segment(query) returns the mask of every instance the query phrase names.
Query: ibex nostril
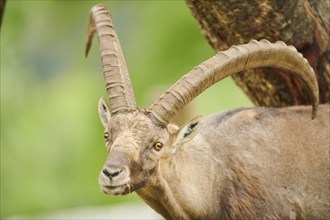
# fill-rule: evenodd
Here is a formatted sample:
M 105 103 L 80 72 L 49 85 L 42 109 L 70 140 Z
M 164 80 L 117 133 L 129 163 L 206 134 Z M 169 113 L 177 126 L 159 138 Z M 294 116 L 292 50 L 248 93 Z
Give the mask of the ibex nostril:
M 103 174 L 104 174 L 109 178 L 111 178 L 111 174 L 105 169 L 102 170 Z
M 123 170 L 118 170 L 120 171 L 117 171 L 111 174 L 112 177 L 118 176 L 122 171 Z
M 122 169 L 118 169 L 110 171 L 108 169 L 104 168 L 102 171 L 102 173 L 110 179 L 111 179 L 117 176 L 123 171 Z

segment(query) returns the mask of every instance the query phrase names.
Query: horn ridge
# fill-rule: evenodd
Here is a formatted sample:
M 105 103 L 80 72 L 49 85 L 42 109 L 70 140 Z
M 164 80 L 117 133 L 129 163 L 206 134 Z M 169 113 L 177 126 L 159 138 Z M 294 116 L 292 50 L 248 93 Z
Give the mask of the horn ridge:
M 232 47 L 224 51 L 218 53 L 195 68 L 185 75 L 169 89 L 161 95 L 159 99 L 154 102 L 148 110 L 158 121 L 164 125 L 168 124 L 172 118 L 192 100 L 206 89 L 215 83 L 227 77 L 232 74 L 243 71 L 247 69 L 263 67 L 269 67 L 281 69 L 289 72 L 300 78 L 304 82 L 308 89 L 309 93 L 313 100 L 313 107 L 312 118 L 315 118 L 319 99 L 318 94 L 318 86 L 314 72 L 304 57 L 292 46 L 287 46 L 284 42 L 280 41 L 272 43 L 266 40 L 257 41 L 253 40 L 248 43 Z
M 101 60 L 103 68 L 103 73 L 110 104 L 110 110 L 111 114 L 136 108 L 136 103 L 124 56 L 115 30 L 111 20 L 110 13 L 105 5 L 100 4 L 93 7 L 90 12 L 88 30 L 88 34 L 85 51 L 85 56 L 87 56 L 92 44 L 92 40 L 95 33 L 97 33 L 99 41 L 101 54 Z

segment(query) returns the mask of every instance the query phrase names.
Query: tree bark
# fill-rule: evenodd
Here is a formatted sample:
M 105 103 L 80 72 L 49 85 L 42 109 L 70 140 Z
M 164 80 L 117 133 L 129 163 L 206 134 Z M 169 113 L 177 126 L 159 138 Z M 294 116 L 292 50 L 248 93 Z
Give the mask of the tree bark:
M 326 0 L 248 0 L 244 1 L 230 0 L 204 1 L 206 0 L 186 0 L 188 5 L 199 24 L 203 33 L 212 47 L 217 51 L 225 50 L 231 46 L 248 42 L 252 39 L 267 39 L 272 42 L 280 40 L 290 45 L 294 45 L 308 60 L 310 64 L 313 68 L 317 76 L 320 94 L 320 103 L 330 103 L 330 41 L 329 37 L 330 25 L 330 1 Z M 310 104 L 311 100 L 302 82 L 298 79 L 285 72 L 269 68 L 250 70 L 232 76 L 236 82 L 256 105 L 278 107 L 295 105 Z
M 4 11 L 6 0 L 0 0 L 0 28 L 1 30 L 1 26 L 3 17 Z

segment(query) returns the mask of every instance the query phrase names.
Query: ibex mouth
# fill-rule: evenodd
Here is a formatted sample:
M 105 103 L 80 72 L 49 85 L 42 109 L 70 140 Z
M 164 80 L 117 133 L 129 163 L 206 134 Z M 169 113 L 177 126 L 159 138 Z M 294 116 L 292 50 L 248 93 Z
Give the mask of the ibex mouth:
M 126 183 L 121 185 L 113 186 L 105 185 L 101 185 L 101 188 L 104 193 L 111 195 L 125 195 L 130 193 L 134 191 L 134 186 L 128 182 Z
M 109 171 L 102 170 L 100 173 L 99 178 L 99 183 L 101 186 L 102 191 L 107 194 L 114 195 L 123 195 L 128 194 L 133 191 L 133 187 L 131 183 L 130 185 L 131 179 L 127 170 L 116 173 L 110 174 Z

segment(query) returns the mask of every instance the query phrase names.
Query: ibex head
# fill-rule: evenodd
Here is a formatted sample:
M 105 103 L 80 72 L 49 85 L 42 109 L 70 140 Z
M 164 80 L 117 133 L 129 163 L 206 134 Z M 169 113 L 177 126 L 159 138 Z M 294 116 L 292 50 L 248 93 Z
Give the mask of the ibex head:
M 179 130 L 176 126 L 170 124 L 166 126 L 161 125 L 151 117 L 149 111 L 134 109 L 129 111 L 111 115 L 110 108 L 102 97 L 99 103 L 99 112 L 102 124 L 105 128 L 104 136 L 108 153 L 108 158 L 100 174 L 99 179 L 103 191 L 108 194 L 127 194 L 144 186 L 149 185 L 155 180 L 158 174 L 161 160 L 169 160 L 175 152 L 177 146 L 181 143 L 187 141 L 194 136 L 198 130 L 197 126 L 200 118 L 197 118 L 191 123 Z
M 313 111 L 312 118 L 316 115 L 318 99 L 318 89 L 314 74 L 306 59 L 292 46 L 288 46 L 281 42 L 271 43 L 265 40 L 257 41 L 253 40 L 247 44 L 233 47 L 216 55 L 195 68 L 184 76 L 154 102 L 152 106 L 146 109 L 140 109 L 136 107 L 133 91 L 122 51 L 108 11 L 104 5 L 97 5 L 91 9 L 88 37 L 86 51 L 87 56 L 94 33 L 97 32 L 99 38 L 104 77 L 109 98 L 110 105 L 107 104 L 104 98 L 100 99 L 98 110 L 103 125 L 105 129 L 104 136 L 108 153 L 108 157 L 99 177 L 99 181 L 104 192 L 108 194 L 126 194 L 146 186 L 156 184 L 163 166 L 170 170 L 173 158 L 177 149 L 196 135 L 200 126 L 200 117 L 196 118 L 179 128 L 170 123 L 171 119 L 192 100 L 210 86 L 229 75 L 251 68 L 270 67 L 282 69 L 298 76 L 308 88 L 313 101 Z

